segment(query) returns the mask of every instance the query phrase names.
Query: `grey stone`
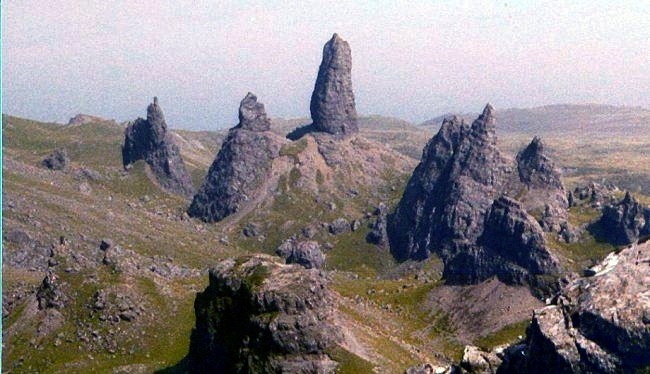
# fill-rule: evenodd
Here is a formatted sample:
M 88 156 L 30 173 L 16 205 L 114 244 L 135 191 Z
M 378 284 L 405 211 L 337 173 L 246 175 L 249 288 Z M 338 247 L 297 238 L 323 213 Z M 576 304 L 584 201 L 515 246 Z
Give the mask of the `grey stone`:
M 209 286 L 195 299 L 196 327 L 192 333 L 188 358 L 191 372 L 333 372 L 336 365 L 326 354 L 343 340 L 340 330 L 333 325 L 333 295 L 327 286 L 328 282 L 323 273 L 315 269 L 308 270 L 296 265 L 284 265 L 276 258 L 266 255 L 254 255 L 248 258 L 224 260 L 209 272 Z
M 338 218 L 329 224 L 328 229 L 331 234 L 335 235 L 339 235 L 344 233 L 350 231 L 351 227 L 350 223 L 347 220 L 343 218 Z
M 271 171 L 272 160 L 279 156 L 281 143 L 276 136 L 269 131 L 260 131 L 264 127 L 260 125 L 261 118 L 266 118 L 265 114 L 258 112 L 253 115 L 250 109 L 240 108 L 241 122 L 230 130 L 207 174 L 198 192 L 194 197 L 187 214 L 207 222 L 219 221 L 241 209 L 244 204 L 253 199 L 268 178 Z M 251 106 L 258 111 L 263 111 L 264 107 L 259 104 L 252 105 L 254 95 L 250 94 L 242 101 L 241 106 Z
M 188 172 L 181 156 L 180 151 L 173 138 L 167 130 L 167 125 L 162 110 L 158 104 L 158 100 L 154 96 L 154 101 L 147 107 L 147 119 L 139 118 L 127 126 L 125 130 L 125 140 L 122 149 L 123 165 L 127 169 L 138 160 L 144 160 L 150 167 L 159 185 L 168 192 L 190 198 L 195 190 Z
M 350 45 L 335 33 L 330 40 L 324 46 L 322 59 L 310 104 L 310 110 L 315 130 L 337 135 L 348 135 L 358 132 L 357 117 L 355 102 L 352 86 L 351 71 L 352 63 Z
M 288 239 L 282 243 L 276 252 L 279 256 L 285 259 L 287 264 L 298 264 L 308 269 L 314 268 L 319 269 L 323 267 L 325 259 L 318 242 L 314 241 L 298 241 L 294 239 Z
M 55 150 L 42 161 L 43 166 L 49 169 L 54 170 L 65 170 L 68 166 L 70 162 L 70 159 L 67 152 L 65 148 Z

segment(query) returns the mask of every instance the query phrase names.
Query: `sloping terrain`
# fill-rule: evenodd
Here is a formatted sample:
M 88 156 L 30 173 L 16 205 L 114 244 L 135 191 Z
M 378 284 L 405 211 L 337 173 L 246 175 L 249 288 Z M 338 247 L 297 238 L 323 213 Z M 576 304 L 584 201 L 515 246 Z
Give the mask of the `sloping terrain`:
M 262 191 L 246 208 L 216 224 L 207 224 L 186 216 L 189 201 L 163 192 L 156 186 L 145 163 L 138 161 L 128 173 L 123 171 L 120 154 L 124 128 L 112 122 L 92 122 L 71 126 L 42 123 L 3 115 L 3 262 L 3 321 L 4 327 L 3 372 L 86 372 L 90 371 L 147 372 L 176 366 L 188 353 L 191 333 L 195 323 L 193 304 L 197 292 L 205 289 L 208 281 L 207 270 L 224 258 L 257 252 L 273 254 L 283 241 L 293 236 L 319 242 L 325 254 L 325 270 L 331 270 L 331 285 L 346 338 L 343 347 L 332 354 L 344 372 L 364 372 L 375 366 L 383 372 L 401 372 L 407 367 L 424 362 L 442 364 L 459 361 L 466 343 L 489 349 L 523 335 L 531 310 L 541 304 L 526 288 L 506 286 L 493 279 L 474 286 L 446 286 L 441 281 L 442 265 L 435 255 L 423 262 L 396 263 L 387 248 L 368 243 L 366 238 L 375 219 L 374 212 L 382 202 L 392 211 L 427 141 L 436 129 L 415 127 L 403 121 L 380 117 L 360 117 L 360 134 L 336 143 L 318 133 L 284 144 Z M 629 156 L 631 173 L 646 170 L 648 154 L 639 148 L 648 141 L 623 138 L 598 160 L 593 157 L 594 147 L 576 148 L 566 138 L 543 138 L 559 167 L 572 160 L 578 170 L 587 171 L 590 164 Z M 196 188 L 200 184 L 227 133 L 179 131 L 172 131 Z M 575 243 L 552 242 L 577 272 L 603 258 L 613 247 L 590 235 Z M 599 219 L 599 210 L 583 200 L 569 210 L 571 224 L 585 227 Z M 55 149 L 66 148 L 71 164 L 63 171 L 51 171 L 41 165 L 41 161 Z M 514 150 L 530 141 L 530 137 L 501 136 L 501 148 Z M 272 121 L 271 129 L 283 135 L 308 121 Z M 468 324 L 469 316 L 482 316 L 488 311 L 503 311 L 476 325 Z M 578 186 L 591 179 L 591 174 L 575 172 L 568 181 Z M 336 227 L 341 218 L 348 224 L 340 233 Z

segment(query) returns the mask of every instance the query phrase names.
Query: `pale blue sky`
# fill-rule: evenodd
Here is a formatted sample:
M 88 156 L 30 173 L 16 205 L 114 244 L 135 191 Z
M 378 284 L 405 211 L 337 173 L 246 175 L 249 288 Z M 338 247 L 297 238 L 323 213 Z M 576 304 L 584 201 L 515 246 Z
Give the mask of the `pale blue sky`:
M 353 55 L 353 81 L 359 113 L 394 116 L 418 122 L 449 111 L 479 111 L 488 100 L 498 108 L 536 106 L 557 103 L 598 103 L 650 107 L 650 1 L 636 2 L 604 1 L 545 2 L 501 1 L 407 2 L 389 1 L 355 2 L 301 2 L 80 1 L 50 1 L 12 0 L 2 2 L 2 40 L 3 112 L 36 119 L 63 122 L 78 112 L 123 120 L 144 116 L 146 105 L 157 94 L 170 126 L 210 130 L 235 125 L 238 103 L 249 90 L 257 94 L 272 118 L 309 116 L 309 101 L 324 44 L 334 31 L 350 42 Z

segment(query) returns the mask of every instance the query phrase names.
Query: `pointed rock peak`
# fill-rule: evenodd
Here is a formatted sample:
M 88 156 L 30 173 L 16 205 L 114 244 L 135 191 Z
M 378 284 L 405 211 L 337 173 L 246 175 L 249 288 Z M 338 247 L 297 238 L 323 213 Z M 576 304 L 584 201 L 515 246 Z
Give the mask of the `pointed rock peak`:
M 626 191 L 625 197 L 624 198 L 621 203 L 622 204 L 629 204 L 633 202 L 633 199 L 629 191 Z
M 330 40 L 324 46 L 322 59 L 310 104 L 310 110 L 315 130 L 337 135 L 347 135 L 358 132 L 357 115 L 354 96 L 352 88 L 351 69 L 352 62 L 350 45 L 335 33 Z
M 249 91 L 246 96 L 241 101 L 239 109 L 239 123 L 237 127 L 247 130 L 260 132 L 263 131 L 268 131 L 270 128 L 270 121 L 267 117 L 264 105 L 257 101 L 257 96 Z
M 530 144 L 528 145 L 524 151 L 524 155 L 531 156 L 544 154 L 544 145 L 540 137 L 536 136 L 532 139 L 532 140 Z
M 159 126 L 166 130 L 166 125 L 163 112 L 161 108 L 158 103 L 158 98 L 154 97 L 152 102 L 147 108 L 147 121 L 153 126 Z
M 492 143 L 496 143 L 496 120 L 494 116 L 494 109 L 491 104 L 488 103 L 484 108 L 482 114 L 473 122 L 472 127 L 472 131 L 481 138 L 491 139 Z

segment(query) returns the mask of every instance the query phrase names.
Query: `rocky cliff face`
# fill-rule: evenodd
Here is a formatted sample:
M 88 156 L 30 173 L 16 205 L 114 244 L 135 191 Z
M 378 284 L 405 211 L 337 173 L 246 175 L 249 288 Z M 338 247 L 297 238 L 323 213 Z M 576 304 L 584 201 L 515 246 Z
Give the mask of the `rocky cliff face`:
M 310 110 L 315 130 L 337 135 L 346 135 L 358 132 L 357 117 L 351 77 L 351 50 L 349 44 L 336 34 L 324 45 L 322 60 L 311 99 Z
M 554 303 L 535 312 L 524 344 L 508 348 L 504 363 L 498 371 L 508 373 L 522 372 L 537 373 L 604 373 L 635 372 L 650 365 L 650 268 L 650 243 L 625 248 L 618 254 L 613 253 L 594 269 L 594 277 L 577 279 L 568 285 Z
M 256 96 L 250 93 L 241 102 L 239 112 L 240 123 L 231 129 L 208 172 L 206 177 L 199 191 L 194 197 L 187 213 L 191 216 L 196 217 L 208 222 L 220 221 L 227 216 L 240 210 L 242 205 L 254 198 L 270 173 L 272 160 L 278 157 L 282 141 L 278 136 L 268 131 L 270 125 L 263 104 L 257 102 Z
M 153 102 L 147 107 L 147 120 L 140 118 L 129 124 L 125 130 L 125 141 L 122 149 L 123 163 L 124 167 L 128 169 L 133 163 L 139 160 L 144 160 L 150 167 L 157 181 L 165 191 L 190 198 L 195 191 L 179 150 L 171 135 L 167 130 L 167 125 L 162 111 L 155 97 Z
M 611 242 L 618 245 L 630 244 L 639 239 L 640 236 L 650 235 L 650 207 L 643 207 L 633 198 L 628 191 L 623 200 L 615 204 L 603 206 L 603 214 L 601 218 L 600 223 L 605 230 L 604 231 Z
M 545 190 L 561 196 L 563 189 L 557 172 L 544 153 L 540 139 L 535 139 L 519 156 L 515 164 L 501 155 L 496 146 L 495 120 L 492 107 L 488 104 L 481 115 L 469 126 L 456 117 L 445 119 L 440 130 L 425 147 L 421 161 L 415 170 L 395 213 L 390 217 L 388 230 L 392 252 L 399 259 L 426 259 L 433 251 L 441 257 L 445 265 L 445 278 L 449 281 L 463 283 L 475 283 L 496 275 L 505 281 L 519 283 L 529 280 L 531 276 L 558 272 L 557 262 L 546 249 L 542 229 L 526 211 L 526 206 L 512 199 L 499 197 L 520 195 L 522 191 Z
M 318 373 L 333 372 L 337 365 L 326 353 L 343 339 L 332 323 L 332 295 L 326 286 L 328 281 L 321 272 L 315 269 L 308 270 L 298 265 L 285 265 L 278 262 L 279 258 L 266 255 L 256 255 L 248 258 L 226 260 L 210 271 L 210 284 L 204 292 L 198 294 L 195 303 L 196 327 L 192 334 L 189 357 L 192 369 L 198 372 L 311 372 Z

